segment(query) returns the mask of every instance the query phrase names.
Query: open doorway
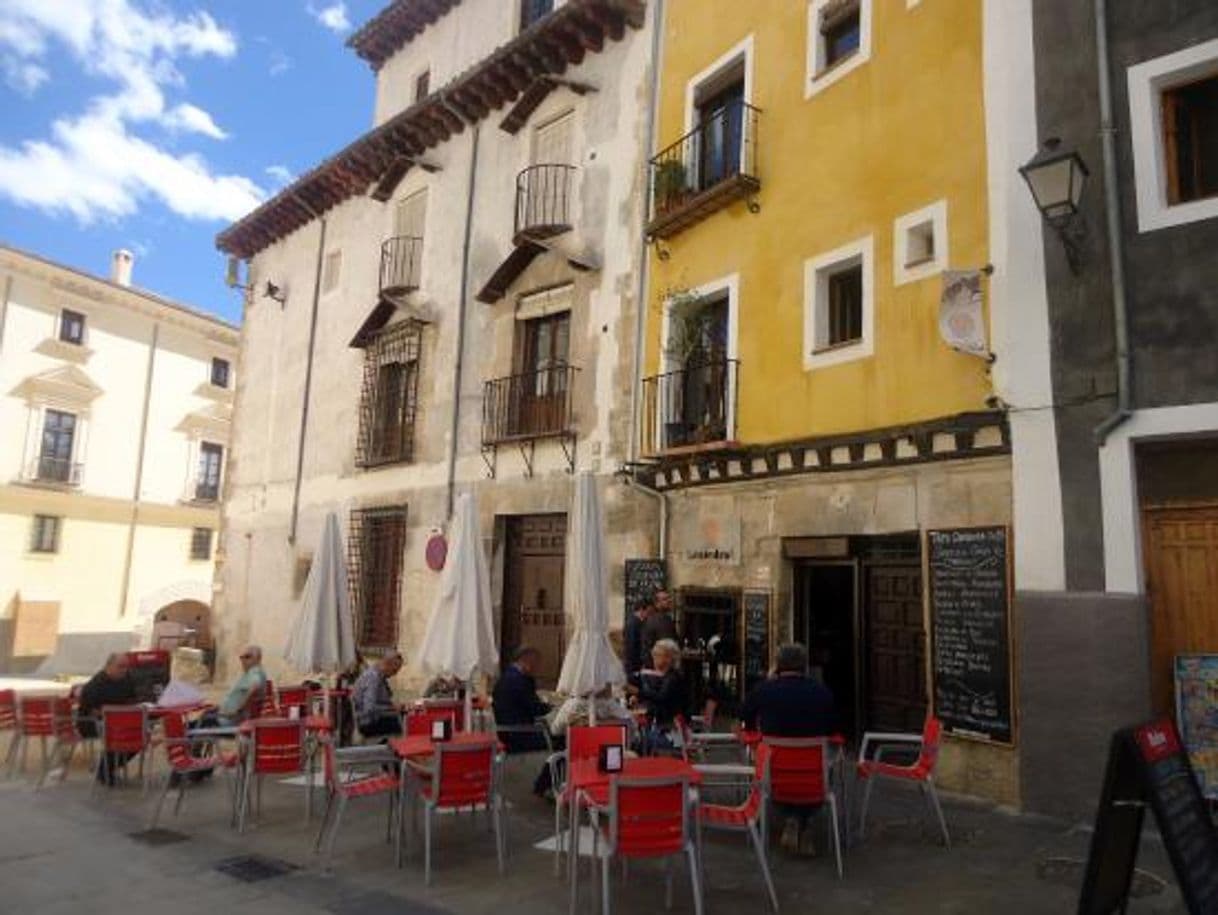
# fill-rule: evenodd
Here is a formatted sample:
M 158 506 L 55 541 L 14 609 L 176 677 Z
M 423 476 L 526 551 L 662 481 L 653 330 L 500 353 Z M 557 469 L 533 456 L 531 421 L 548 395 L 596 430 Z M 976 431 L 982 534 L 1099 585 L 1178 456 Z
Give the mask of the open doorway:
M 565 650 L 565 620 L 563 607 L 566 519 L 564 514 L 513 516 L 507 518 L 503 600 L 500 627 L 501 662 L 506 667 L 515 651 L 524 644 L 536 648 L 540 656 L 536 679 L 539 688 L 552 689 L 556 686 Z
M 856 625 L 857 617 L 857 584 L 858 562 L 850 560 L 799 563 L 795 570 L 795 615 L 794 638 L 807 647 L 812 675 L 822 681 L 833 693 L 841 732 L 852 739 L 859 734 L 860 698 Z

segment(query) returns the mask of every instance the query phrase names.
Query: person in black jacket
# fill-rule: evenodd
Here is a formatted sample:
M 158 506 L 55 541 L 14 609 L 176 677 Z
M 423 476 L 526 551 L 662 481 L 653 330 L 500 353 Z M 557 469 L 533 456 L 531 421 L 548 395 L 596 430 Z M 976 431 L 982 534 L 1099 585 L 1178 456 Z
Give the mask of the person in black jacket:
M 648 713 L 648 726 L 644 735 L 644 752 L 651 752 L 658 749 L 670 749 L 675 746 L 673 736 L 675 717 L 686 713 L 688 698 L 685 680 L 679 668 L 680 647 L 672 639 L 660 639 L 651 650 L 653 668 L 641 672 L 638 685 L 627 685 L 627 692 L 635 696 Z
M 670 593 L 664 590 L 657 590 L 653 595 L 650 612 L 643 627 L 642 638 L 644 657 L 649 655 L 657 642 L 666 639 L 676 642 L 678 637 L 676 625 L 672 615 L 673 603 Z
M 114 653 L 108 657 L 105 666 L 88 681 L 80 691 L 77 728 L 83 738 L 94 739 L 100 736 L 99 721 L 103 707 L 113 705 L 127 705 L 135 703 L 137 697 L 134 682 L 129 675 L 127 659 L 123 653 Z M 115 782 L 115 772 L 130 760 L 131 754 L 123 753 L 106 753 L 96 775 L 98 781 L 113 786 Z
M 635 682 L 639 671 L 646 666 L 646 657 L 644 649 L 644 631 L 648 620 L 652 612 L 652 599 L 650 598 L 626 617 L 623 633 L 623 665 L 629 682 Z
M 550 705 L 538 697 L 534 675 L 541 653 L 529 646 L 522 646 L 515 651 L 512 664 L 504 670 L 492 692 L 492 705 L 496 726 L 512 726 L 533 725 L 550 711 Z M 499 737 L 509 754 L 543 751 L 548 748 L 541 724 L 535 731 L 499 730 Z M 532 787 L 535 795 L 544 796 L 551 787 L 551 774 L 548 765 L 543 765 Z

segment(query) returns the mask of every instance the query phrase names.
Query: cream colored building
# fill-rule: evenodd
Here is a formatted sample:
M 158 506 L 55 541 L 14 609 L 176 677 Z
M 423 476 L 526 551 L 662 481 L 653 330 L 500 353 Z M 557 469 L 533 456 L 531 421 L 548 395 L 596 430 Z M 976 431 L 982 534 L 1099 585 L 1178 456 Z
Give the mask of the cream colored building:
M 230 432 L 239 329 L 220 319 L 131 286 L 132 255 L 122 250 L 114 255 L 110 279 L 100 278 L 0 245 L 0 671 L 84 674 L 96 669 L 108 651 L 149 645 L 157 619 L 191 640 L 207 643 L 221 490 Z

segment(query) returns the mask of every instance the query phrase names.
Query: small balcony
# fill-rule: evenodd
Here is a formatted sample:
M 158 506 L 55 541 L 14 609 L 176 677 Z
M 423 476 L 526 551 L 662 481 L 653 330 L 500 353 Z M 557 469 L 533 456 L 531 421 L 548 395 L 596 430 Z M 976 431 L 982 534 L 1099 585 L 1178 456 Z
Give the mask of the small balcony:
M 516 206 L 514 230 L 514 242 L 518 245 L 527 240 L 543 240 L 570 231 L 572 227 L 572 195 L 577 167 L 563 164 L 538 164 L 525 169 L 518 174 L 516 184 Z
M 213 503 L 218 501 L 220 496 L 220 485 L 218 481 L 196 480 L 188 489 L 188 500 L 205 503 Z
M 379 280 L 379 290 L 382 296 L 400 296 L 418 290 L 423 244 L 422 237 L 406 236 L 397 236 L 388 239 L 382 243 Z
M 761 111 L 741 100 L 728 105 L 651 159 L 649 171 L 651 206 L 647 232 L 652 238 L 669 238 L 734 202 L 757 193 L 761 186 L 758 170 L 758 124 Z
M 23 478 L 25 482 L 35 483 L 57 487 L 74 488 L 80 486 L 82 464 L 73 462 L 69 459 L 65 459 L 46 456 L 40 456 L 30 463 Z
M 643 454 L 653 455 L 682 450 L 711 450 L 729 445 L 735 438 L 736 403 L 739 360 L 713 359 L 642 380 L 641 449 Z
M 573 433 L 572 395 L 577 368 L 563 362 L 539 370 L 487 381 L 484 390 L 482 437 L 484 447 L 513 442 L 569 436 Z

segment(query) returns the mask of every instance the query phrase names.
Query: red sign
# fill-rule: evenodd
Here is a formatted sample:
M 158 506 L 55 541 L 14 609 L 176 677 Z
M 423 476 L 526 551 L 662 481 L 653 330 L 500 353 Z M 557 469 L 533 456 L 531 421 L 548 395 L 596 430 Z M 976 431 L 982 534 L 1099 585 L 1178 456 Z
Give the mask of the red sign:
M 1142 755 L 1150 764 L 1181 752 L 1181 746 L 1177 731 L 1171 720 L 1164 718 L 1137 729 L 1135 733 L 1135 737 Z
M 425 550 L 425 560 L 428 567 L 433 571 L 439 572 L 445 567 L 447 552 L 447 541 L 443 534 L 432 534 L 427 543 Z

